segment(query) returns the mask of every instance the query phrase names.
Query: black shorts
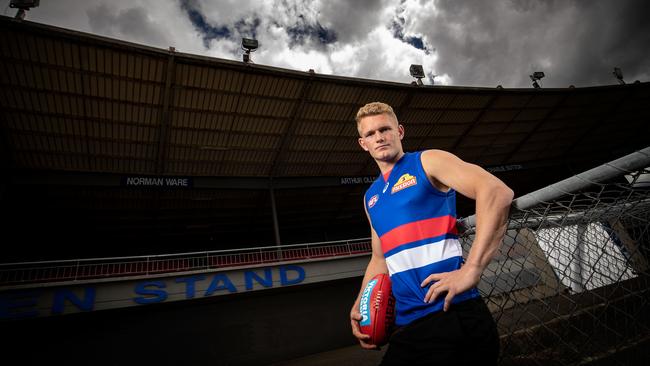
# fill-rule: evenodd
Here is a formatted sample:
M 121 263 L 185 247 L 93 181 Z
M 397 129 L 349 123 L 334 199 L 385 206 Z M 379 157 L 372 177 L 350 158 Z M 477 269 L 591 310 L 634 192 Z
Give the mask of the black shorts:
M 499 338 L 495 323 L 489 311 L 482 298 L 476 298 L 456 304 L 452 304 L 447 312 L 440 311 L 426 316 L 396 330 L 390 337 L 388 347 L 381 364 L 382 366 L 405 365 L 478 365 L 482 366 L 496 365 L 499 353 Z

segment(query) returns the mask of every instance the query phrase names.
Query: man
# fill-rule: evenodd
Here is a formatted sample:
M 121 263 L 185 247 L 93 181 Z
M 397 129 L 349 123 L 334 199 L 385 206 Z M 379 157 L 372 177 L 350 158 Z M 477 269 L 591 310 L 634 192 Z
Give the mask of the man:
M 401 144 L 404 134 L 404 126 L 400 125 L 391 107 L 385 103 L 374 102 L 361 107 L 356 116 L 360 146 L 373 157 L 382 173 L 364 195 L 364 204 L 371 228 L 372 255 L 366 270 L 361 289 L 378 273 L 390 273 L 396 304 L 396 330 L 391 337 L 381 365 L 450 364 L 496 364 L 499 350 L 499 341 L 495 323 L 476 288 L 482 273 L 496 252 L 505 233 L 509 208 L 513 197 L 513 191 L 497 178 L 476 165 L 470 164 L 449 153 L 439 150 L 405 153 Z M 457 237 L 455 198 L 456 191 L 476 201 L 476 235 L 467 259 L 463 260 L 461 247 Z M 369 337 L 361 333 L 358 322 L 362 319 L 359 310 L 360 292 L 350 313 L 352 331 L 364 349 L 378 348 L 366 342 Z

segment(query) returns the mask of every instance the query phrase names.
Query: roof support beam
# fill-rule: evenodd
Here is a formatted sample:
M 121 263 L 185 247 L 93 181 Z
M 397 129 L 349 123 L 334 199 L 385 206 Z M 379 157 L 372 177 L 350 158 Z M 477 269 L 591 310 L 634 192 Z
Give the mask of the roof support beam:
M 274 184 L 273 177 L 277 175 L 278 165 L 284 158 L 287 154 L 289 142 L 289 137 L 293 135 L 297 119 L 304 107 L 305 102 L 313 83 L 314 73 L 310 71 L 310 78 L 304 83 L 298 100 L 285 129 L 280 141 L 279 147 L 269 171 L 269 177 L 268 184 L 271 202 L 271 206 L 273 218 L 274 234 L 275 242 L 277 246 L 281 246 L 279 223 L 275 198 Z
M 275 198 L 275 193 L 272 180 L 271 180 L 269 185 L 270 185 L 269 191 L 270 195 L 272 215 L 273 221 L 274 233 L 274 237 L 276 246 L 281 246 L 281 243 L 279 227 L 279 223 Z M 277 253 L 280 254 L 282 253 Z
M 0 151 L 3 153 L 0 153 L 0 160 L 5 168 L 14 168 L 16 164 L 16 159 L 14 155 L 16 149 L 11 142 L 6 124 L 7 124 L 5 115 L 1 108 L 0 111 Z
M 80 85 L 81 89 L 82 101 L 81 100 L 82 108 L 83 132 L 86 138 L 86 139 L 83 143 L 85 146 L 85 151 L 87 155 L 87 159 L 88 169 L 93 170 L 96 168 L 93 164 L 94 159 L 92 158 L 93 156 L 90 151 L 89 143 L 88 143 L 90 136 L 88 132 L 89 128 L 88 127 L 89 120 L 87 112 L 86 105 L 88 102 L 86 90 L 86 83 L 85 70 L 78 70 L 81 81 Z M 84 65 L 83 66 L 84 61 L 88 62 L 87 58 L 82 57 L 80 44 L 76 45 L 78 59 L 79 59 L 81 64 L 80 69 L 83 69 Z M 90 69 L 87 65 L 85 69 Z
M 290 136 L 292 136 L 296 127 L 296 122 L 305 105 L 306 99 L 309 94 L 314 78 L 314 73 L 310 71 L 310 77 L 304 82 L 299 98 L 287 124 L 287 126 L 281 138 L 277 153 L 270 168 L 269 175 L 272 178 L 277 175 L 278 166 L 287 154 Z
M 173 91 L 172 87 L 175 76 L 175 49 L 170 47 L 167 66 L 166 69 L 165 88 L 162 97 L 161 117 L 158 140 L 158 149 L 155 170 L 155 174 L 164 174 L 165 170 L 165 163 L 168 144 L 169 146 L 169 126 L 171 117 L 170 106 L 173 100 Z

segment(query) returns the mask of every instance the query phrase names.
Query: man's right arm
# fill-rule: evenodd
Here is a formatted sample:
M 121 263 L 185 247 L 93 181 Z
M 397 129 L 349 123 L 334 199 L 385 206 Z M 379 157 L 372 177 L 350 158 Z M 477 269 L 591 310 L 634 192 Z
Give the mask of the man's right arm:
M 371 337 L 360 332 L 359 322 L 361 319 L 361 315 L 359 311 L 359 303 L 363 290 L 369 281 L 375 276 L 381 273 L 388 273 L 388 269 L 385 260 L 381 247 L 381 243 L 379 238 L 375 231 L 371 225 L 371 237 L 372 253 L 371 258 L 366 269 L 361 288 L 354 304 L 350 312 L 350 316 L 352 331 L 353 335 L 358 339 L 362 348 L 367 349 L 376 349 L 377 346 L 364 342 Z

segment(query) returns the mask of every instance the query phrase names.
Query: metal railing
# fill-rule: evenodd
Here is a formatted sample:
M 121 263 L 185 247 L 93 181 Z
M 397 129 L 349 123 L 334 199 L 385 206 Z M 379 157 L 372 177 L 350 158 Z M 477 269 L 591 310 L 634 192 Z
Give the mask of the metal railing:
M 131 277 L 183 272 L 201 271 L 245 266 L 271 264 L 283 262 L 313 260 L 317 259 L 368 254 L 372 251 L 369 237 L 340 241 L 324 242 L 289 245 L 186 253 L 140 256 L 81 259 L 12 263 L 0 264 L 0 286 L 8 286 L 21 284 L 59 282 L 121 277 Z

